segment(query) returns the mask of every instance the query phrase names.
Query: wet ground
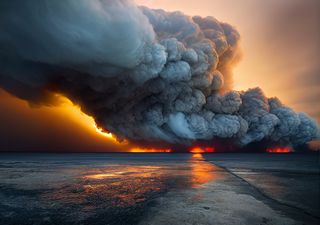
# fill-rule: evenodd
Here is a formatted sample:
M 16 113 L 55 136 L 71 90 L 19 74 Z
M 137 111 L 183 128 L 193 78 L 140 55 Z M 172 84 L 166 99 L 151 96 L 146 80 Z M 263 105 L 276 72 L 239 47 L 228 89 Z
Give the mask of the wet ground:
M 317 154 L 310 155 L 246 154 L 213 154 L 207 155 L 193 154 L 0 154 L 0 224 L 113 224 L 126 225 L 143 224 L 147 225 L 168 224 L 317 224 L 319 220 L 319 159 Z

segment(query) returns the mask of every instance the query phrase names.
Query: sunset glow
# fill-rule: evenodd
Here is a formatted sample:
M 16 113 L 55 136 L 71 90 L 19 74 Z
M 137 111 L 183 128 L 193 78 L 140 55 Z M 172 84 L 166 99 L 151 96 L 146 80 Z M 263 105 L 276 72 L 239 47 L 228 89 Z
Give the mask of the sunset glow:
M 267 149 L 267 152 L 270 153 L 288 153 L 292 152 L 290 148 L 286 147 L 281 148 L 279 147 L 280 148 L 275 148 Z

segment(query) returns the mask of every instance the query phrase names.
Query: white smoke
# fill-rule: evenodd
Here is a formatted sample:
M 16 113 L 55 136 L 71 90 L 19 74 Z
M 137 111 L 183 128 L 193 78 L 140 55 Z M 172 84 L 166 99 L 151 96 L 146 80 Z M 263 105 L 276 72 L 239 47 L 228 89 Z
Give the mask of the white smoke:
M 245 92 L 232 91 L 232 68 L 239 58 L 239 34 L 233 27 L 212 17 L 191 17 L 179 12 L 169 12 L 136 6 L 131 0 L 67 0 L 63 1 L 39 0 L 20 1 L 16 0 L 2 0 L 0 4 L 0 85 L 17 96 L 32 102 L 47 102 L 47 92 L 58 92 L 67 96 L 73 101 L 81 105 L 83 110 L 94 117 L 98 125 L 118 136 L 132 141 L 179 144 L 189 144 L 221 138 L 228 138 L 240 146 L 265 140 L 295 145 L 303 144 L 317 137 L 319 129 L 315 121 L 305 114 L 297 113 L 282 104 L 278 99 L 267 99 L 259 88 L 251 89 Z

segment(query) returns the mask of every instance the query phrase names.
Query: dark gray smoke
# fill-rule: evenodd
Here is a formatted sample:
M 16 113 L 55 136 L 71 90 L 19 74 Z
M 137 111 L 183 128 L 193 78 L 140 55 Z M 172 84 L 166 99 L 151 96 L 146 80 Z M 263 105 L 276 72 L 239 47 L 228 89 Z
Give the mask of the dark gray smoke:
M 239 44 L 240 35 L 231 25 L 220 22 L 212 17 L 191 17 L 179 12 L 169 12 L 136 6 L 131 0 L 67 0 L 63 1 L 41 0 L 1 0 L 0 5 L 0 85 L 13 94 L 34 104 L 50 104 L 52 93 L 62 93 L 81 106 L 84 111 L 94 117 L 98 125 L 120 138 L 143 143 L 164 143 L 189 145 L 195 142 L 207 141 L 225 137 L 240 146 L 265 140 L 293 145 L 303 144 L 319 136 L 319 128 L 315 121 L 303 113 L 297 113 L 285 106 L 276 98 L 267 99 L 259 88 L 241 92 L 231 90 L 233 65 L 240 59 Z

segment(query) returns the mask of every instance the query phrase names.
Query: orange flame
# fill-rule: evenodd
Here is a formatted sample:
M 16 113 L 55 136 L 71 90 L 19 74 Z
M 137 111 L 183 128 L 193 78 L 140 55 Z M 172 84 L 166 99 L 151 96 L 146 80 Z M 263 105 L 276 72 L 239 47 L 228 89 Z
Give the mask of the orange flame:
M 204 147 L 204 148 L 197 146 L 193 147 L 190 151 L 190 153 L 198 154 L 201 153 L 212 153 L 216 151 L 215 148 L 211 147 Z
M 173 151 L 170 149 L 163 149 L 147 148 L 142 148 L 134 147 L 136 148 L 132 148 L 128 151 L 134 153 L 169 153 Z
M 292 152 L 290 148 L 286 147 L 278 147 L 280 148 L 275 148 L 267 149 L 266 151 L 269 153 L 288 153 Z

